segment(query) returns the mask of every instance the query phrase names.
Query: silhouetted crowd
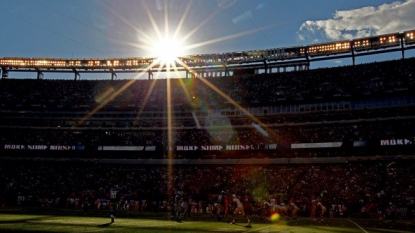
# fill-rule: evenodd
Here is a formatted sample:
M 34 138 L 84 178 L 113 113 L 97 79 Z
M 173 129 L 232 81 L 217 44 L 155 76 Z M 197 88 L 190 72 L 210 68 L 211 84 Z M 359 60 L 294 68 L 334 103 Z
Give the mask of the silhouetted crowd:
M 171 108 L 179 110 L 207 108 L 217 108 L 236 107 L 231 101 L 234 101 L 243 107 L 316 103 L 323 103 L 331 101 L 343 101 L 370 100 L 413 96 L 415 84 L 415 57 L 407 59 L 340 67 L 278 73 L 267 73 L 251 75 L 235 75 L 227 77 L 139 80 L 68 80 L 4 79 L 0 80 L 0 105 L 2 109 L 80 110 L 129 111 L 156 111 L 167 107 L 167 102 L 171 103 Z
M 331 210 L 338 206 L 343 206 L 342 217 L 375 217 L 385 215 L 392 202 L 399 211 L 399 218 L 413 218 L 415 191 L 415 177 L 414 172 L 415 164 L 401 161 L 371 161 L 340 164 L 319 164 L 275 165 L 271 164 L 257 165 L 222 165 L 174 166 L 172 170 L 162 165 L 122 165 L 110 164 L 39 162 L 5 162 L 0 165 L 1 185 L 3 206 L 32 206 L 48 208 L 62 208 L 81 209 L 86 199 L 92 209 L 106 209 L 110 187 L 119 187 L 123 197 L 118 206 L 122 210 L 128 203 L 128 211 L 168 211 L 173 191 L 183 191 L 193 204 L 195 213 L 206 213 L 207 207 L 213 204 L 210 196 L 224 192 L 240 194 L 248 190 L 253 197 L 257 208 L 263 208 L 263 203 L 269 195 L 275 196 L 279 203 L 287 204 L 290 199 L 295 201 L 303 216 L 308 216 L 309 206 L 313 197 L 318 197 L 321 202 Z

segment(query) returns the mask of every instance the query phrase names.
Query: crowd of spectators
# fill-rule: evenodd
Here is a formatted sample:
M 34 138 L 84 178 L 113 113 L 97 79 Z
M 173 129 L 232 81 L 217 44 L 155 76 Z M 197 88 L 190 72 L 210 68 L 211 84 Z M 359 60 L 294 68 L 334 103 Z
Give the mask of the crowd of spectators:
M 312 70 L 250 75 L 237 75 L 226 77 L 139 80 L 57 80 L 45 79 L 41 80 L 33 79 L 0 79 L 0 109 L 6 109 L 91 110 L 97 108 L 101 110 L 124 110 L 141 111 L 158 110 L 167 108 L 167 99 L 174 109 L 204 108 L 202 107 L 218 108 L 233 107 L 232 100 L 244 107 L 250 106 L 285 105 L 283 104 L 324 102 L 338 100 L 352 100 L 382 98 L 413 95 L 415 81 L 413 65 L 415 58 L 407 59 L 333 68 L 324 68 Z M 169 97 L 167 93 L 171 93 Z
M 323 122 L 315 124 L 297 124 L 268 127 L 262 130 L 257 127 L 236 128 L 229 125 L 217 128 L 191 129 L 178 129 L 170 131 L 172 143 L 169 148 L 168 131 L 160 129 L 124 130 L 111 129 L 107 130 L 67 129 L 14 128 L 10 127 L 0 132 L 0 145 L 22 145 L 78 145 L 83 146 L 85 152 L 96 152 L 100 146 L 155 146 L 156 154 L 150 154 L 154 158 L 164 158 L 171 147 L 174 152 L 177 146 L 192 146 L 227 145 L 253 145 L 258 148 L 245 154 L 246 157 L 256 157 L 250 152 L 259 152 L 264 153 L 269 157 L 299 157 L 304 156 L 308 157 L 313 153 L 318 153 L 324 156 L 356 156 L 364 154 L 369 155 L 412 155 L 414 151 L 414 144 L 415 135 L 413 130 L 415 122 L 413 118 L 385 118 L 381 120 L 377 119 L 356 121 L 334 122 Z M 293 143 L 327 143 L 330 142 L 342 142 L 342 147 L 326 148 L 309 148 L 293 150 L 286 150 Z M 394 139 L 404 139 L 409 140 L 410 144 L 382 147 L 381 140 L 392 140 Z M 367 147 L 354 147 L 352 142 L 367 141 Z M 189 158 L 204 158 L 205 154 L 192 152 Z M 275 148 L 271 149 L 266 145 L 280 145 Z M 147 156 L 144 152 L 135 156 Z M 183 156 L 186 156 L 186 151 L 182 151 Z
M 123 197 L 120 209 L 126 202 L 134 203 L 136 207 L 127 210 L 134 211 L 146 210 L 151 211 L 167 211 L 174 191 L 183 191 L 192 202 L 197 203 L 197 213 L 206 213 L 207 206 L 212 203 L 210 197 L 223 191 L 230 193 L 241 194 L 248 190 L 255 199 L 255 203 L 259 208 L 270 194 L 278 198 L 279 203 L 294 199 L 297 205 L 303 208 L 302 214 L 306 215 L 313 196 L 318 197 L 327 207 L 344 206 L 343 217 L 377 217 L 385 214 L 392 202 L 398 209 L 401 218 L 413 218 L 415 191 L 415 177 L 413 172 L 415 165 L 402 160 L 398 161 L 373 161 L 335 164 L 259 165 L 248 165 L 242 166 L 224 165 L 174 166 L 171 170 L 166 166 L 120 165 L 112 164 L 33 162 L 8 162 L 0 164 L 0 185 L 4 206 L 33 206 L 49 208 L 81 208 L 87 195 L 92 209 L 104 209 L 108 198 L 109 189 L 116 186 L 122 191 Z

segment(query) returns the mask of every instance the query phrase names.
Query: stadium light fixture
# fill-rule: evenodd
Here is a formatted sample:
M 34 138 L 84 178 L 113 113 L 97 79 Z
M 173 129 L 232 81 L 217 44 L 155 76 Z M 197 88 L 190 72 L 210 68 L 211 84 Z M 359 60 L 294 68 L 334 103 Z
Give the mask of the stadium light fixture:
M 415 42 L 415 30 L 410 30 L 412 31 L 408 31 L 404 32 L 404 41 L 405 45 L 407 45 L 414 44 Z

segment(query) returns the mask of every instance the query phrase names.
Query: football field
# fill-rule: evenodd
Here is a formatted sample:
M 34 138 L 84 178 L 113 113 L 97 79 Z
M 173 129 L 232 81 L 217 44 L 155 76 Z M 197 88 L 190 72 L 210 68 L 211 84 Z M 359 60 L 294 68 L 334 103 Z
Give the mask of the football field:
M 247 228 L 246 223 L 239 215 L 236 220 L 236 224 L 229 224 L 231 217 L 220 221 L 205 215 L 194 215 L 180 222 L 170 219 L 166 213 L 150 214 L 135 214 L 133 215 L 125 214 L 121 217 L 117 217 L 115 222 L 111 223 L 110 218 L 102 216 L 85 216 L 80 214 L 76 215 L 49 214 L 17 213 L 10 213 L 4 212 L 0 214 L 0 232 L 127 232 L 142 232 L 147 233 L 178 232 L 250 232 L 273 233 L 307 233 L 336 232 L 351 233 L 355 232 L 368 233 L 382 233 L 389 232 L 394 233 L 415 232 L 414 221 L 384 221 L 364 219 L 332 218 L 325 219 L 324 222 L 315 222 L 308 218 L 300 218 L 296 220 L 290 220 L 283 218 L 276 221 L 270 222 L 257 218 L 252 218 L 252 226 Z

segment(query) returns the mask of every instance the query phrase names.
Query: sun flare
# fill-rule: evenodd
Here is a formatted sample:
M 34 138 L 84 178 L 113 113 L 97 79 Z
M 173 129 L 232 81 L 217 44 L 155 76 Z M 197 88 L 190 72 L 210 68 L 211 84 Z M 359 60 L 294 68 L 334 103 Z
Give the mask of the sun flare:
M 153 42 L 152 49 L 152 53 L 157 59 L 157 61 L 164 65 L 173 66 L 175 62 L 179 57 L 183 55 L 183 46 L 181 42 L 179 40 L 165 36 L 165 37 L 160 39 L 160 40 Z

